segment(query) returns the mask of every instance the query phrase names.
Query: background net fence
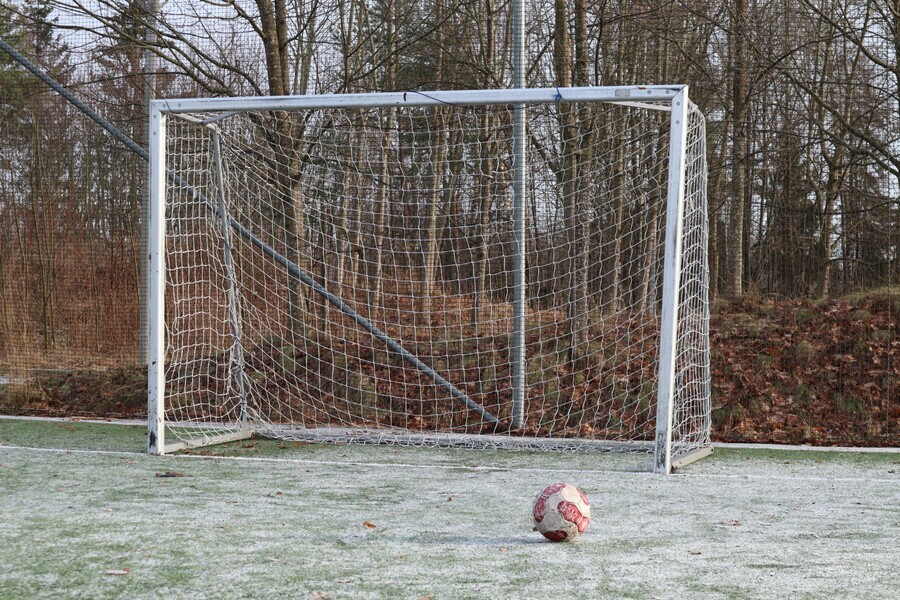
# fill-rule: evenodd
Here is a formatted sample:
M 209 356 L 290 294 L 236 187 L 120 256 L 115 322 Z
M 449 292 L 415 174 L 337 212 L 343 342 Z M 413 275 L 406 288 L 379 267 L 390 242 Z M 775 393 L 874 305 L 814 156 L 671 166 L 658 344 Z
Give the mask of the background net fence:
M 145 368 L 139 357 L 141 218 L 146 176 L 146 164 L 36 79 L 0 86 L 0 219 L 0 411 L 17 414 L 66 415 L 132 415 L 146 411 Z M 119 127 L 132 134 L 143 123 L 117 120 Z

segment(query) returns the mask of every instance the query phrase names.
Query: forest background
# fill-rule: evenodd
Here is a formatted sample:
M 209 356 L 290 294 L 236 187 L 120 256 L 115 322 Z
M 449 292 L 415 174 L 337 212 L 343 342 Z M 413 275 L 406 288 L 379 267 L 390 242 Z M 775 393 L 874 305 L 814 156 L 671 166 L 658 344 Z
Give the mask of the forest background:
M 557 0 L 548 3 L 525 0 L 527 85 L 531 87 L 684 83 L 708 120 L 711 297 L 713 308 L 714 419 L 717 439 L 900 445 L 900 408 L 897 322 L 900 302 L 900 0 Z M 0 36 L 141 144 L 146 144 L 146 98 L 509 87 L 512 79 L 511 2 L 494 0 L 277 0 L 235 1 L 1 0 Z M 4 55 L 0 57 L 0 410 L 12 413 L 134 415 L 146 410 L 141 363 L 140 291 L 145 164 Z

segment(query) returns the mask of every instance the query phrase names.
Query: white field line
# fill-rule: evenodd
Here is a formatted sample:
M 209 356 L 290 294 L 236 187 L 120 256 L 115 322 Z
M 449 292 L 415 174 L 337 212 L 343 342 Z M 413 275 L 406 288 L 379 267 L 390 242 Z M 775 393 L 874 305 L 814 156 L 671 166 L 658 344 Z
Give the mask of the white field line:
M 741 480 L 784 481 L 799 481 L 823 483 L 883 483 L 897 485 L 900 479 L 877 478 L 865 477 L 821 477 L 790 475 L 750 475 L 734 473 L 735 474 L 688 473 L 678 472 L 673 476 L 678 476 L 695 478 Z
M 900 447 L 856 447 L 834 446 L 793 445 L 775 444 L 751 443 L 718 443 L 713 443 L 713 448 L 746 449 L 779 450 L 794 451 L 823 452 L 867 453 L 895 453 L 900 454 Z
M 0 415 L 0 419 L 27 421 L 59 422 L 82 423 L 89 423 L 113 425 L 147 425 L 147 420 L 145 419 L 88 418 L 72 417 L 50 417 Z
M 191 454 L 171 454 L 156 458 L 163 460 L 193 459 L 199 460 L 300 464 L 322 466 L 354 466 L 372 468 L 393 468 L 455 470 L 498 472 L 508 471 L 539 472 L 594 473 L 604 473 L 643 476 L 653 476 L 650 472 L 602 470 L 598 469 L 582 469 L 515 467 L 500 467 L 469 465 L 454 465 L 399 463 L 388 463 L 353 461 L 334 461 L 264 457 L 218 456 Z M 30 451 L 63 454 L 90 454 L 129 457 L 147 457 L 146 453 L 138 452 L 48 448 L 35 448 L 0 444 L 0 450 Z
M 182 459 L 221 461 L 246 462 L 345 467 L 350 466 L 383 469 L 387 468 L 416 469 L 458 470 L 478 472 L 505 472 L 595 474 L 613 475 L 623 477 L 642 477 L 656 480 L 657 475 L 650 472 L 625 471 L 594 469 L 541 468 L 529 467 L 494 467 L 488 466 L 366 462 L 356 461 L 332 461 L 262 457 L 216 456 L 185 454 L 177 454 L 153 458 L 176 461 Z M 828 477 L 816 477 L 792 475 L 759 475 L 735 473 L 731 474 L 719 473 L 693 473 L 680 471 L 670 476 L 674 478 L 699 478 L 712 479 L 778 481 L 798 481 L 842 483 L 853 483 L 857 482 L 897 484 L 898 478 L 847 477 L 842 478 Z M 0 444 L 0 451 L 7 450 L 30 452 L 41 452 L 59 454 L 80 454 L 128 457 L 149 457 L 145 452 L 138 452 L 24 447 Z
M 48 448 L 26 447 L 0 443 L 0 450 L 7 450 L 33 452 L 40 452 L 58 454 L 78 454 L 99 455 L 129 457 L 143 457 L 148 455 L 144 452 L 98 450 L 76 449 Z
M 900 447 L 862 447 L 828 446 L 796 445 L 753 443 L 727 443 L 717 442 L 712 444 L 713 448 L 742 449 L 779 450 L 790 451 L 815 452 L 877 453 L 893 453 L 900 454 Z M 11 420 L 84 423 L 138 426 L 147 424 L 147 420 L 127 419 L 97 419 L 85 418 L 20 416 L 0 415 L 0 420 L 5 419 Z

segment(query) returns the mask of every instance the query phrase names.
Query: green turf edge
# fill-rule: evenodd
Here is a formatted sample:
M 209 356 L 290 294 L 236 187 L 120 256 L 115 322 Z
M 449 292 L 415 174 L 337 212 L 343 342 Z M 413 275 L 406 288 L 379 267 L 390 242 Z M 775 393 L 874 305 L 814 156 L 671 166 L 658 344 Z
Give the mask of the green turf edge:
M 295 460 L 359 460 L 371 462 L 428 464 L 435 463 L 450 467 L 490 466 L 498 468 L 544 468 L 634 470 L 634 463 L 643 459 L 627 455 L 604 455 L 602 460 L 593 454 L 568 454 L 537 452 L 458 450 L 451 452 L 439 449 L 386 446 L 374 450 L 372 446 L 300 443 L 261 439 L 254 439 L 197 449 L 186 453 L 203 456 Z M 129 425 L 93 422 L 9 419 L 0 418 L 0 445 L 47 449 L 145 452 L 147 430 L 144 425 Z M 705 470 L 717 464 L 730 464 L 742 461 L 765 462 L 774 464 L 842 464 L 889 468 L 900 463 L 900 453 L 888 452 L 839 451 L 828 449 L 805 448 L 801 449 L 731 447 L 718 445 L 710 456 L 680 470 L 685 474 L 700 468 Z

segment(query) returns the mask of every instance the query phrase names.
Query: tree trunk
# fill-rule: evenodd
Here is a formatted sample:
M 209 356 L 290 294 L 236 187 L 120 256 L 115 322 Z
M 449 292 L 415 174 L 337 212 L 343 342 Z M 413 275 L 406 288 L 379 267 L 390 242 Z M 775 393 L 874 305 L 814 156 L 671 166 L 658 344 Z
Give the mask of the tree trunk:
M 477 263 L 475 267 L 474 282 L 475 288 L 473 296 L 472 323 L 477 332 L 482 324 L 481 313 L 488 301 L 487 286 L 491 214 L 495 184 L 497 145 L 496 130 L 496 116 L 490 108 L 483 108 L 479 136 L 479 169 L 477 181 L 478 206 L 476 239 L 478 244 Z M 485 87 L 490 87 L 494 64 L 494 53 L 496 26 L 493 0 L 485 0 L 485 36 L 482 42 L 482 47 Z
M 732 123 L 733 127 L 732 160 L 732 187 L 733 203 L 730 218 L 730 288 L 729 292 L 732 297 L 739 297 L 743 295 L 745 218 L 748 161 L 749 157 L 746 155 L 747 143 L 746 105 L 748 76 L 747 69 L 748 56 L 746 35 L 747 0 L 735 0 L 734 5 L 731 46 L 732 52 Z
M 390 147 L 392 143 L 395 115 L 394 109 L 388 109 L 388 114 L 382 121 L 383 128 L 381 146 L 378 192 L 375 207 L 374 252 L 373 261 L 374 269 L 371 282 L 367 289 L 374 291 L 374 297 L 370 303 L 376 307 L 383 307 L 384 281 L 383 282 L 384 266 L 383 262 L 385 229 L 388 209 L 388 195 L 390 175 L 388 165 Z
M 442 190 L 444 197 L 443 203 L 446 208 L 446 216 L 442 238 L 442 244 L 446 249 L 443 262 L 444 276 L 446 281 L 454 282 L 453 293 L 460 297 L 464 292 L 462 284 L 464 277 L 461 267 L 462 249 L 460 242 L 464 235 L 461 210 L 459 188 L 463 164 L 462 155 L 463 149 L 464 119 L 458 119 L 449 134 L 449 147 L 448 166 L 450 175 L 448 185 Z
M 583 204 L 583 190 L 579 189 L 580 180 L 579 175 L 581 152 L 578 131 L 579 111 L 566 103 L 560 106 L 561 146 L 560 177 L 566 239 L 566 291 L 567 337 L 566 352 L 568 360 L 572 362 L 581 354 L 586 336 L 585 327 L 585 289 L 586 285 L 585 260 L 585 208 Z M 577 15 L 576 45 L 577 53 L 576 62 L 573 66 L 568 26 L 568 14 L 565 0 L 555 0 L 555 15 L 554 64 L 557 85 L 561 87 L 571 86 L 573 70 L 579 79 L 586 78 L 586 39 L 577 35 L 586 36 L 583 9 L 583 3 L 576 3 L 576 12 L 580 6 L 582 12 Z
M 482 312 L 488 303 L 487 283 L 491 217 L 491 212 L 495 188 L 494 179 L 496 167 L 496 157 L 495 115 L 487 108 L 481 119 L 481 130 L 479 139 L 481 152 L 479 160 L 478 191 L 478 215 L 476 239 L 478 240 L 478 255 L 474 280 L 475 286 L 472 311 L 472 321 L 476 331 L 482 324 Z
M 447 141 L 446 120 L 443 109 L 436 107 L 430 124 L 433 136 L 430 165 L 429 189 L 427 210 L 426 233 L 423 264 L 424 270 L 421 294 L 422 301 L 420 309 L 426 322 L 430 323 L 432 318 L 433 302 L 437 265 L 438 244 L 437 237 L 439 205 L 442 196 L 441 189 L 446 169 Z M 435 79 L 440 83 L 443 73 L 443 29 L 439 28 L 437 34 L 437 58 L 435 72 Z M 437 21 L 441 22 L 443 0 L 435 0 L 435 13 Z
M 433 308 L 432 303 L 432 298 L 435 292 L 435 283 L 437 267 L 437 223 L 441 197 L 441 188 L 446 168 L 446 143 L 447 135 L 445 121 L 442 108 L 437 107 L 432 122 L 432 128 L 436 136 L 432 152 L 430 181 L 428 199 L 426 233 L 423 267 L 424 267 L 421 310 L 426 320 L 430 320 Z

